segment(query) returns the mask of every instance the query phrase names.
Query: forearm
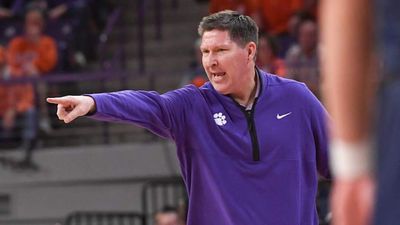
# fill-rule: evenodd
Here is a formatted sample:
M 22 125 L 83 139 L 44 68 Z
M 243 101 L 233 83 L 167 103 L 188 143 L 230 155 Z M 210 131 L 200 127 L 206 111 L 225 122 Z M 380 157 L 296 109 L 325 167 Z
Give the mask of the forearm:
M 354 143 L 364 139 L 370 135 L 371 121 L 371 86 L 372 78 L 371 63 L 372 53 L 371 16 L 371 8 L 367 1 L 363 0 L 337 0 L 331 1 L 323 1 L 321 16 L 322 14 L 322 40 L 324 48 L 323 65 L 323 70 L 325 82 L 325 101 L 332 116 L 335 124 L 333 132 L 334 138 L 338 138 L 347 142 Z
M 111 93 L 95 94 L 89 95 L 94 99 L 96 106 L 96 113 L 90 116 L 91 118 L 104 121 L 116 121 L 130 123 L 148 129 L 157 134 L 164 137 L 170 137 L 170 133 L 172 128 L 171 118 L 171 114 L 165 101 L 162 97 L 154 92 L 128 91 L 120 91 Z

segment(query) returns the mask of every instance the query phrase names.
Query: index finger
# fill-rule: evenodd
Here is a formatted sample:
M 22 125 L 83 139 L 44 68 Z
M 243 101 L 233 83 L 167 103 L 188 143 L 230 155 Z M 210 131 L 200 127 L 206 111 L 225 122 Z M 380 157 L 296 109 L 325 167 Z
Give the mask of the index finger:
M 65 97 L 57 97 L 55 98 L 48 98 L 45 100 L 49 103 L 54 104 L 61 104 L 63 105 L 72 103 L 71 102 L 71 101 Z

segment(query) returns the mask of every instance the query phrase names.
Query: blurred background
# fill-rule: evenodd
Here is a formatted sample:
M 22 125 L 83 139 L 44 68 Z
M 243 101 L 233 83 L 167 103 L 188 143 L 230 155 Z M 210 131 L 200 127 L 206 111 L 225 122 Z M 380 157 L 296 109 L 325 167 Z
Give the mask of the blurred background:
M 319 98 L 321 85 L 319 64 L 317 0 L 102 0 L 12 0 L 0 0 L 0 225 L 34 225 L 73 224 L 92 225 L 152 224 L 165 225 L 184 224 L 185 216 L 186 194 L 180 176 L 174 144 L 162 139 L 139 127 L 123 124 L 96 122 L 83 117 L 66 126 L 56 118 L 56 107 L 45 102 L 47 96 L 75 95 L 87 93 L 116 91 L 124 89 L 155 90 L 161 93 L 190 84 L 201 86 L 207 79 L 201 64 L 197 26 L 203 16 L 225 9 L 232 9 L 251 16 L 261 27 L 257 63 L 261 69 L 280 76 L 295 79 L 305 83 Z M 321 224 L 329 224 L 329 217 L 327 199 L 330 183 L 321 180 L 317 201 Z

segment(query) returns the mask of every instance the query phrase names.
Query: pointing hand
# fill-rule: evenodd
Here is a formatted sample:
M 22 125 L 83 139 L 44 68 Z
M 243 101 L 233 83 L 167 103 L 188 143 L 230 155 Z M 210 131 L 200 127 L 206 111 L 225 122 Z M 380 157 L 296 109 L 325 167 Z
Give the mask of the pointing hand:
M 51 98 L 47 98 L 47 102 L 54 104 L 57 104 L 57 115 L 59 119 L 64 121 L 65 123 L 69 123 L 75 119 L 80 116 L 84 116 L 90 112 L 94 112 L 96 108 L 94 100 L 91 97 L 87 96 L 63 96 L 65 97 Z

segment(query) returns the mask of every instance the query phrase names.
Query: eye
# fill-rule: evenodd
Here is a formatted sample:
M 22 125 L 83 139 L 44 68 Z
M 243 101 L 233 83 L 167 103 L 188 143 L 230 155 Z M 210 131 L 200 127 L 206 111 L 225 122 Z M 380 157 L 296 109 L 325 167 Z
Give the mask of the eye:
M 209 53 L 209 50 L 205 49 L 203 50 L 201 50 L 201 51 L 203 55 Z

